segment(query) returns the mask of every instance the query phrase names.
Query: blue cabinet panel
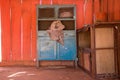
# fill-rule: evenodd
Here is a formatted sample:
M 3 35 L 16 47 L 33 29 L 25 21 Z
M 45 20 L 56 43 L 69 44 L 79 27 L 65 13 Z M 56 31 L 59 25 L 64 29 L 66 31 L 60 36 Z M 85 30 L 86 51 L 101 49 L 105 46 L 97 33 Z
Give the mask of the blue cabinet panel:
M 60 60 L 75 60 L 76 58 L 76 42 L 75 37 L 65 37 L 64 40 L 64 46 L 63 46 L 58 43 L 58 53 L 59 51 L 58 58 Z
M 38 43 L 39 43 L 38 48 L 39 52 L 38 50 L 39 55 L 37 56 L 39 56 L 39 60 L 76 60 L 76 40 L 75 31 L 65 31 L 64 34 L 64 45 L 60 45 L 62 44 L 56 42 L 56 41 L 51 40 L 47 34 L 47 32 L 45 31 L 41 31 L 39 32 Z
M 56 58 L 56 49 L 55 45 L 56 45 L 55 41 L 53 41 L 48 37 L 40 37 L 39 40 L 39 60 L 55 60 Z

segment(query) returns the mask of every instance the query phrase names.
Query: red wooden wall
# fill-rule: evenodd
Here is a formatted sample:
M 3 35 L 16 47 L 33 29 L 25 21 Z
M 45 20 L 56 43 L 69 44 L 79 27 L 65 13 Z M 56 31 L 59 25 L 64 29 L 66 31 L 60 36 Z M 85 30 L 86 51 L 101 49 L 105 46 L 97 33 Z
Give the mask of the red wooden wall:
M 51 1 L 52 1 L 53 6 L 55 4 L 76 4 L 76 6 L 77 12 L 76 10 L 77 16 L 77 29 L 82 27 L 85 24 L 92 24 L 94 19 L 94 18 L 99 11 L 99 0 L 94 0 L 94 4 L 93 5 L 93 0 L 4 0 L 0 0 L 1 12 L 2 17 L 1 15 L 2 35 L 2 63 L 0 63 L 0 65 L 13 65 L 20 64 L 20 65 L 27 64 L 23 62 L 27 62 L 29 66 L 31 64 L 28 62 L 33 61 L 33 64 L 36 58 L 36 5 L 40 4 L 40 1 L 41 1 L 41 5 L 46 4 L 51 4 Z M 120 20 L 120 7 L 119 2 L 120 4 L 120 0 L 103 0 L 103 4 L 102 5 L 103 11 L 109 13 L 108 16 L 108 21 L 116 21 Z M 108 3 L 108 9 L 107 7 L 106 3 L 107 5 Z

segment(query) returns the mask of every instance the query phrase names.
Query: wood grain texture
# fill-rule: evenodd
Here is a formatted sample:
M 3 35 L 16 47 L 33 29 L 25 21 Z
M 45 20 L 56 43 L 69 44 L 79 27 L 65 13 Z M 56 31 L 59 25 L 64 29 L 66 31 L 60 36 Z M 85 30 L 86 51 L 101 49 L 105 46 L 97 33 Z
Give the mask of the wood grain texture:
M 2 33 L 2 60 L 6 60 L 10 61 L 11 59 L 12 54 L 11 49 L 11 44 L 10 46 L 11 42 L 10 44 L 11 40 L 11 37 L 10 32 L 11 34 L 10 30 L 11 26 L 10 28 L 10 4 L 9 0 L 2 0 L 1 3 L 1 19 Z
M 12 39 L 11 44 L 12 52 L 13 56 L 12 54 L 12 60 L 16 61 L 17 60 L 21 60 L 21 4 L 20 0 L 12 0 L 10 5 L 11 7 L 11 24 L 10 22 L 11 28 L 11 32 L 12 30 L 11 35 L 12 36 L 11 39 L 12 37 L 11 41 Z
M 1 0 L 0 2 L 0 63 L 2 60 L 2 51 L 1 48 L 2 50 L 1 45 Z
M 114 46 L 114 35 L 113 28 L 96 28 L 95 31 L 95 36 L 96 44 L 96 48 L 113 48 Z M 102 27 L 102 26 L 101 25 L 101 27 Z
M 31 21 L 32 19 L 31 14 L 31 10 L 32 0 L 23 0 L 22 7 L 22 14 L 23 24 L 22 28 L 23 27 L 21 31 L 22 33 L 23 31 L 23 44 L 22 42 L 23 46 L 23 60 L 30 60 L 31 59 L 30 54 L 31 56 Z
M 109 50 L 96 50 L 96 64 L 97 74 L 111 73 L 115 73 L 115 68 L 114 55 L 114 50 L 110 49 L 112 50 L 107 49 Z

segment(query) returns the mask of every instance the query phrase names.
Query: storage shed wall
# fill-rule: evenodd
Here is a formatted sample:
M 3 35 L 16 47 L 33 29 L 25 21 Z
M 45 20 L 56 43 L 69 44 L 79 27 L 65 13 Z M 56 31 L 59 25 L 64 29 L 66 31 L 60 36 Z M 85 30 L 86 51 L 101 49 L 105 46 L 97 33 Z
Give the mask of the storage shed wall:
M 0 64 L 1 65 L 23 65 L 32 65 L 36 64 L 34 62 L 36 59 L 37 49 L 36 51 L 37 47 L 36 41 L 37 43 L 36 37 L 37 39 L 36 32 L 36 5 L 51 5 L 70 4 L 74 4 L 76 5 L 76 9 L 77 29 L 82 27 L 85 24 L 92 24 L 96 15 L 99 11 L 99 0 L 94 0 L 94 2 L 93 4 L 93 0 L 0 0 L 0 14 L 1 31 L 0 36 L 1 34 L 1 48 L 2 46 L 0 57 L 1 55 L 2 61 Z M 115 21 L 120 20 L 120 4 L 119 6 L 120 0 L 103 0 L 103 6 L 102 4 L 103 11 L 108 13 L 108 21 Z M 107 3 L 108 5 L 108 6 L 106 5 Z M 31 63 L 32 62 L 34 63 Z

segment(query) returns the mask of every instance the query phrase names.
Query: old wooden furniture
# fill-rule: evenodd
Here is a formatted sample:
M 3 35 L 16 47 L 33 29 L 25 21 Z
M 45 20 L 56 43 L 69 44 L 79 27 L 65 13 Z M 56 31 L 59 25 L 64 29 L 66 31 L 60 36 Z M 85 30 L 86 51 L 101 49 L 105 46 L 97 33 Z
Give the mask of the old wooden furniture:
M 89 73 L 94 77 L 101 78 L 112 77 L 110 78 L 117 77 L 118 77 L 118 74 L 120 74 L 119 70 L 120 64 L 120 62 L 118 56 L 120 55 L 118 45 L 119 41 L 118 36 L 120 24 L 119 22 L 99 22 L 101 23 L 97 23 L 91 26 L 86 26 L 81 29 L 80 28 L 77 32 L 78 38 L 78 53 L 79 63 L 78 63 L 80 67 L 81 67 Z
M 39 61 L 67 61 L 65 60 L 70 61 L 75 61 L 76 59 L 76 19 L 75 15 L 76 17 L 75 10 L 75 5 L 41 5 L 43 6 L 39 5 L 41 6 L 37 6 L 37 30 L 38 34 L 37 39 L 38 37 L 37 42 L 38 53 L 37 62 L 37 66 L 39 66 Z M 49 29 L 50 26 L 53 21 L 57 21 L 55 20 L 59 20 L 61 21 L 64 26 L 65 24 L 64 35 L 64 46 L 60 44 L 53 40 L 51 40 L 46 30 Z

